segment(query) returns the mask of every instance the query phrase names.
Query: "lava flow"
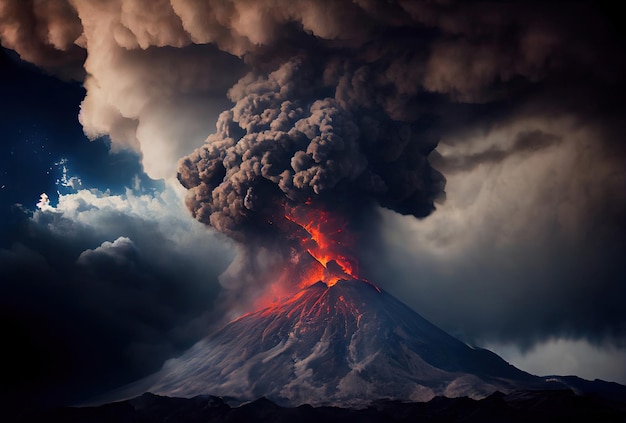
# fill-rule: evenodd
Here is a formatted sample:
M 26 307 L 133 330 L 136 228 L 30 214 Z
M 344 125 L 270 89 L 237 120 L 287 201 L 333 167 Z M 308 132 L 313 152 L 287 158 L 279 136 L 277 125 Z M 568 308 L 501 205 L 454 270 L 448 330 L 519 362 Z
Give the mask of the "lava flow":
M 314 260 L 302 270 L 299 280 L 299 287 L 304 288 L 322 280 L 330 287 L 342 279 L 359 279 L 357 260 L 349 253 L 353 248 L 354 240 L 347 230 L 347 221 L 326 211 L 308 207 L 309 205 L 290 208 L 284 216 L 287 220 L 297 225 L 300 229 L 296 231 L 294 238 L 298 243 L 302 253 L 306 252 Z

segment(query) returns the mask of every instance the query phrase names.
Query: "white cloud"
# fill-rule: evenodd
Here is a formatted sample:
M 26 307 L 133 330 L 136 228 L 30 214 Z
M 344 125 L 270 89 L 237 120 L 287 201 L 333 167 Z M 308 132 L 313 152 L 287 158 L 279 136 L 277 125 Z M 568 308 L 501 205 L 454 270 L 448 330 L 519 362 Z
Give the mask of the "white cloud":
M 137 248 L 131 239 L 120 235 L 114 242 L 105 241 L 98 247 L 94 249 L 87 249 L 81 253 L 77 260 L 77 264 L 89 264 L 89 262 L 101 256 L 112 259 L 117 265 L 128 263 L 130 258 L 137 253 Z
M 68 188 L 75 190 L 82 188 L 82 181 L 80 177 L 76 175 L 70 176 L 70 172 L 67 164 L 69 162 L 67 158 L 63 158 L 58 162 L 54 163 L 54 165 L 61 168 L 62 173 L 60 178 L 56 180 L 56 185 Z
M 509 344 L 490 344 L 486 347 L 495 352 L 515 366 L 530 373 L 542 376 L 553 375 L 574 375 L 590 380 L 599 379 L 626 384 L 626 348 L 609 345 L 595 345 L 583 340 L 575 340 L 559 338 L 547 340 L 536 345 L 528 351 L 522 351 L 517 346 Z
M 49 197 L 46 193 L 42 193 L 40 196 L 40 200 L 36 203 L 37 208 L 43 211 L 55 211 L 54 207 L 50 205 Z

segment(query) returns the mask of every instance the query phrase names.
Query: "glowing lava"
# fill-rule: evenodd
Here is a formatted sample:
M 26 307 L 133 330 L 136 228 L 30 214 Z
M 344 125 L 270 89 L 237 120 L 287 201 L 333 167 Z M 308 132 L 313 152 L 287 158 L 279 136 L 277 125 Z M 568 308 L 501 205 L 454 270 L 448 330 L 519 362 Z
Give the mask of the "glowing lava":
M 347 230 L 347 221 L 326 211 L 310 207 L 310 201 L 304 206 L 290 208 L 284 217 L 289 221 L 296 224 L 300 228 L 294 236 L 304 254 L 305 252 L 314 259 L 309 265 L 305 265 L 299 276 L 299 285 L 302 289 L 319 281 L 323 281 L 330 287 L 342 279 L 359 279 L 357 260 L 349 253 L 353 248 L 354 240 Z

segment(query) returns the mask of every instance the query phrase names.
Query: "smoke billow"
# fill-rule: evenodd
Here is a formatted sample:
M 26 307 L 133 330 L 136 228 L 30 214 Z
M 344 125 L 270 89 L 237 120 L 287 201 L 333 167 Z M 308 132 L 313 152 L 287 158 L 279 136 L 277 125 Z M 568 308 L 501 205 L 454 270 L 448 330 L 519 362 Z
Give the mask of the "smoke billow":
M 312 202 L 324 209 L 342 204 L 344 212 L 354 216 L 363 207 L 379 204 L 401 213 L 424 217 L 434 209 L 433 201 L 442 197 L 445 181 L 442 175 L 429 165 L 427 158 L 436 143 L 425 142 L 414 125 L 392 119 L 379 108 L 366 109 L 349 106 L 333 97 L 324 96 L 336 92 L 335 86 L 325 84 L 320 76 L 312 75 L 312 67 L 302 59 L 292 59 L 265 77 L 245 76 L 228 93 L 235 106 L 219 116 L 216 132 L 208 137 L 206 144 L 180 162 L 179 180 L 189 191 L 187 204 L 195 217 L 240 241 L 263 232 L 263 226 L 277 228 L 278 220 L 284 219 L 284 201 L 292 206 L 299 203 Z

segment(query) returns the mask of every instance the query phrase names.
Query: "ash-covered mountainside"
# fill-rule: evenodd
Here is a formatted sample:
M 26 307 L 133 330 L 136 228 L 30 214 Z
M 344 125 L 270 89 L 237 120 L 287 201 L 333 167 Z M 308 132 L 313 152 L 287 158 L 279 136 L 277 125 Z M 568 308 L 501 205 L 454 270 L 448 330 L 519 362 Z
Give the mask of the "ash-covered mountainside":
M 439 329 L 391 295 L 366 282 L 355 280 L 342 280 L 332 286 L 319 282 L 301 291 L 297 295 L 259 311 L 244 316 L 230 323 L 210 337 L 200 342 L 180 358 L 168 362 L 148 391 L 168 396 L 189 397 L 205 394 L 233 397 L 243 401 L 266 397 L 281 405 L 295 406 L 301 404 L 355 406 L 383 398 L 426 402 L 436 396 L 482 398 L 498 390 L 505 392 L 523 388 L 545 387 L 545 382 L 510 365 L 488 350 L 471 348 Z

